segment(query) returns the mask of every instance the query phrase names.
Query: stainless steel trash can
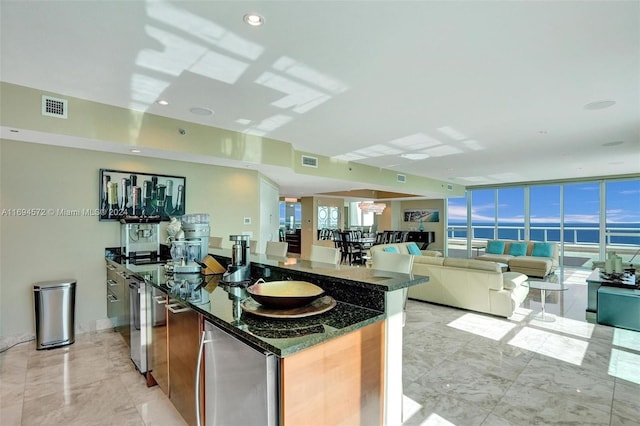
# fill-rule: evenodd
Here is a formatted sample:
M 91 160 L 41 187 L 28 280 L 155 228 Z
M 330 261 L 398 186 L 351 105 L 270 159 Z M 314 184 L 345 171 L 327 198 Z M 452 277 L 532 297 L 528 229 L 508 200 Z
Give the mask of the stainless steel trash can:
M 76 281 L 72 279 L 57 280 L 34 283 L 34 294 L 36 337 L 36 350 L 49 349 L 71 344 L 75 342 L 75 297 Z

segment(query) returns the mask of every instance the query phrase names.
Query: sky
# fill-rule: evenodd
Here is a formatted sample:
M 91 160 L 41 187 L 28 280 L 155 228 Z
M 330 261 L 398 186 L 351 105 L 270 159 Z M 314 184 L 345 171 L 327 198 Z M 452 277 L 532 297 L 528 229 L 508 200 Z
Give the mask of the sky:
M 640 179 L 619 181 L 606 181 L 606 223 L 640 223 Z M 599 204 L 600 192 L 598 182 L 564 184 L 565 211 L 565 223 L 599 223 Z M 550 185 L 546 186 L 531 186 L 531 223 L 551 222 L 559 223 L 560 211 L 560 185 Z M 501 222 L 524 222 L 524 188 L 500 188 L 498 192 L 498 217 Z M 476 190 L 472 192 L 472 222 L 493 222 L 495 217 L 495 192 L 492 188 L 485 190 Z M 466 198 L 449 199 L 448 216 L 450 222 L 466 222 Z

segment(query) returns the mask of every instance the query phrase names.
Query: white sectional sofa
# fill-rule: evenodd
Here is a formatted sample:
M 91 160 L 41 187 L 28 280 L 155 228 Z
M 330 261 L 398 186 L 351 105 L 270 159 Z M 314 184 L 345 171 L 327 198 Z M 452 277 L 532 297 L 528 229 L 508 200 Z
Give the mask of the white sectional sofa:
M 395 248 L 396 252 L 402 254 L 411 254 L 408 247 L 416 247 L 412 250 L 419 248 L 415 242 L 402 242 L 400 243 L 394 243 L 374 245 L 369 249 L 370 253 L 377 250 L 391 250 Z M 424 256 L 442 257 L 442 253 L 438 251 L 434 250 L 417 250 Z
M 548 243 L 528 241 L 489 240 L 484 254 L 476 257 L 477 260 L 481 260 L 508 264 L 510 271 L 523 273 L 529 276 L 540 277 L 544 277 L 555 271 L 559 265 L 559 248 L 557 243 Z M 519 245 L 521 249 L 520 253 L 516 250 Z
M 408 297 L 417 300 L 436 303 L 504 317 L 510 317 L 516 308 L 520 306 L 528 294 L 529 288 L 521 284 L 528 280 L 527 275 L 516 272 L 502 272 L 502 268 L 497 263 L 470 259 L 447 258 L 442 256 L 440 252 L 433 252 L 426 255 L 414 255 L 412 272 L 417 275 L 424 275 L 429 277 L 429 282 L 408 288 Z M 411 244 L 408 243 L 374 245 L 370 250 L 383 250 L 387 247 Z M 407 250 L 399 253 L 409 254 L 408 248 L 403 247 Z
M 408 298 L 441 304 L 504 317 L 510 317 L 516 308 L 520 306 L 528 294 L 528 287 L 521 285 L 529 279 L 526 275 L 515 272 L 502 272 L 501 268 L 497 263 L 467 259 L 421 256 L 414 256 L 413 274 L 429 276 L 429 282 L 408 288 Z

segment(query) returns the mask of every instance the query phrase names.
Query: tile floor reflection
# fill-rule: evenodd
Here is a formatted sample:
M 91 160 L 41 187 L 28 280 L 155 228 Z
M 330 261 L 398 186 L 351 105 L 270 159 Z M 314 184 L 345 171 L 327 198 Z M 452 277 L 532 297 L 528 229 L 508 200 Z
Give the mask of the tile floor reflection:
M 84 426 L 89 425 L 141 425 L 182 426 L 186 424 L 170 402 L 157 386 L 148 388 L 142 375 L 137 372 L 129 358 L 129 349 L 119 334 L 109 331 L 76 335 L 76 342 L 65 347 L 36 352 L 34 341 L 18 345 L 0 355 L 0 426 L 29 425 L 37 426 L 46 425 Z
M 571 289 L 560 293 L 547 293 L 546 311 L 557 316 L 555 323 L 545 323 L 532 319 L 541 308 L 539 291 L 532 290 L 521 308 L 509 319 L 410 300 L 407 306 L 407 322 L 405 328 L 404 363 L 405 425 L 490 426 L 515 425 L 640 425 L 640 333 L 585 322 L 587 292 L 585 271 L 566 272 L 563 280 Z M 73 345 L 46 351 L 36 351 L 33 342 L 19 345 L 0 354 L 0 425 L 150 425 L 169 426 L 186 424 L 158 387 L 147 388 L 142 376 L 136 372 L 129 358 L 128 347 L 116 332 L 78 334 Z
M 438 425 L 484 425 L 489 426 L 512 425 L 640 425 L 640 333 L 587 322 L 585 315 L 587 296 L 586 278 L 590 270 L 565 270 L 562 277 L 556 276 L 551 278 L 567 285 L 570 290 L 562 292 L 547 292 L 546 311 L 557 316 L 555 322 L 543 322 L 533 318 L 541 310 L 540 291 L 531 290 L 525 302 L 511 318 L 507 319 L 421 302 L 409 300 L 405 330 L 404 363 L 405 425 L 433 426 Z

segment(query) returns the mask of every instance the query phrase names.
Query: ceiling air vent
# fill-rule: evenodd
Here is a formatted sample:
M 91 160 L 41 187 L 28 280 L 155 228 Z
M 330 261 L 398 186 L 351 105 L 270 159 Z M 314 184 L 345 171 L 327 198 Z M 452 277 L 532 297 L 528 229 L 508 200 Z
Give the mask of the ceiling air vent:
M 401 174 L 397 174 L 397 182 L 404 183 L 406 183 L 406 175 Z
M 67 119 L 67 100 L 44 95 L 42 97 L 42 115 Z
M 318 168 L 318 158 L 304 155 L 302 155 L 302 166 Z

